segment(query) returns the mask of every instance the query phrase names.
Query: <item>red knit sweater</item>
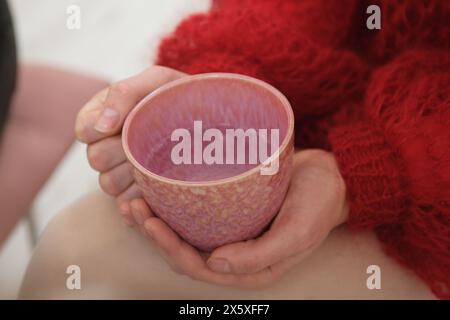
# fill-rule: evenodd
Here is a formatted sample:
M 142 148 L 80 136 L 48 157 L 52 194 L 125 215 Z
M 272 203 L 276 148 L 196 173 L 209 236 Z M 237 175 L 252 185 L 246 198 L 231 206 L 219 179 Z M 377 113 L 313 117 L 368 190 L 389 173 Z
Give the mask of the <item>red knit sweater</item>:
M 356 229 L 372 228 L 385 245 L 386 251 L 425 280 L 438 297 L 450 299 L 450 1 L 352 0 L 331 1 L 327 0 L 216 0 L 208 13 L 195 15 L 182 22 L 175 32 L 162 42 L 157 63 L 191 73 L 198 73 L 219 71 L 240 73 L 256 77 L 271 83 L 287 96 L 293 107 L 296 119 L 296 142 L 299 147 L 317 147 L 332 150 L 338 161 L 342 175 L 346 181 L 350 206 L 348 225 Z M 379 32 L 366 29 L 366 7 L 371 4 L 379 4 L 382 10 L 382 28 Z

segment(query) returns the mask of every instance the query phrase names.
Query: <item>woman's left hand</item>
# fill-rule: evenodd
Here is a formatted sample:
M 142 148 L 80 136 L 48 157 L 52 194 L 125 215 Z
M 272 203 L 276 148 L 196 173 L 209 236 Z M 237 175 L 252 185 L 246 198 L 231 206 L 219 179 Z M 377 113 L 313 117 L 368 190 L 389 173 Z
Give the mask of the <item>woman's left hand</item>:
M 348 213 L 345 184 L 339 172 L 336 161 L 331 153 L 319 150 L 306 150 L 295 153 L 293 175 L 288 193 L 280 211 L 268 231 L 256 239 L 226 245 L 218 248 L 209 255 L 201 253 L 184 241 L 165 223 L 160 219 L 152 215 L 149 208 L 142 199 L 133 200 L 132 209 L 149 218 L 145 221 L 144 226 L 148 236 L 153 239 L 165 259 L 176 272 L 186 275 L 194 279 L 222 285 L 251 288 L 263 288 L 273 283 L 320 245 L 332 229 L 346 221 Z

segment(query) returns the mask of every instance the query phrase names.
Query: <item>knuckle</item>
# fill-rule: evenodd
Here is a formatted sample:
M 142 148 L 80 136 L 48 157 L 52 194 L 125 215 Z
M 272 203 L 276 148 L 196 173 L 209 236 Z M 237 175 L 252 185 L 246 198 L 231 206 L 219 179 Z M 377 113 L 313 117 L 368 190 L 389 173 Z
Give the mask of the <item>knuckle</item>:
M 256 289 L 263 290 L 267 289 L 271 287 L 281 279 L 283 274 L 278 271 L 275 270 L 278 268 L 268 267 L 262 275 L 262 276 L 257 279 L 256 284 Z
M 182 75 L 182 73 L 171 68 L 159 65 L 155 65 L 153 66 L 152 67 L 154 72 L 158 74 L 161 77 L 169 81 L 172 80 L 174 80 L 178 78 Z
M 114 180 L 113 174 L 107 172 L 105 173 L 101 173 L 99 176 L 99 183 L 102 190 L 111 195 L 117 196 L 120 192 L 118 189 L 117 185 Z
M 128 206 L 130 205 L 130 201 L 120 196 L 119 195 L 116 199 L 115 197 L 116 206 L 119 208 L 121 208 L 123 206 Z M 131 214 L 132 213 L 128 213 L 127 216 L 130 216 Z
M 301 228 L 297 234 L 296 240 L 292 245 L 296 252 L 301 252 L 306 251 L 313 247 L 316 244 L 318 236 L 315 232 L 307 228 Z
M 263 263 L 259 256 L 255 254 L 251 255 L 249 255 L 245 257 L 245 259 L 240 262 L 239 261 L 241 271 L 245 273 L 251 273 L 259 271 L 262 267 Z
M 117 206 L 118 205 L 122 205 L 124 203 L 128 202 L 130 199 L 128 195 L 125 193 L 121 193 L 123 194 L 118 195 L 116 199 Z
M 105 157 L 104 157 L 102 152 L 100 152 L 98 147 L 95 143 L 94 145 L 89 145 L 87 148 L 87 155 L 88 161 L 93 170 L 100 171 L 104 171 L 108 168 L 106 168 L 107 165 Z
M 90 139 L 84 121 L 84 117 L 81 113 L 77 115 L 77 116 L 75 124 L 75 135 L 78 141 L 82 142 L 83 143 L 88 143 Z
M 130 85 L 125 81 L 120 81 L 115 83 L 110 86 L 110 94 L 116 96 L 127 96 L 131 94 L 132 94 L 132 89 Z
M 84 134 L 85 129 L 83 124 L 81 122 L 78 116 L 75 123 L 75 135 L 78 141 L 79 140 L 81 142 L 85 142 L 85 132 Z
M 291 246 L 293 247 L 295 243 L 298 247 L 303 247 L 303 244 L 307 243 L 310 240 L 309 231 L 307 228 L 300 228 L 296 234 L 295 237 L 295 241 L 292 241 Z

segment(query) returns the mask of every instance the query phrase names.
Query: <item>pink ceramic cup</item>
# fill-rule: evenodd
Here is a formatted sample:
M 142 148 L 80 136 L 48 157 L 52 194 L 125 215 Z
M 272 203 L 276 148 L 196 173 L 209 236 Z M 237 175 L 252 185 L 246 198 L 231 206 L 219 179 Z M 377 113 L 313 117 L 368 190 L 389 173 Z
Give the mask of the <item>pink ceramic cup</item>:
M 294 117 L 289 102 L 278 90 L 262 81 L 242 75 L 223 73 L 211 73 L 184 77 L 163 86 L 149 94 L 134 108 L 125 121 L 122 136 L 123 147 L 128 159 L 134 167 L 135 179 L 152 211 L 169 225 L 185 240 L 202 251 L 210 251 L 219 246 L 256 237 L 267 227 L 279 210 L 287 191 L 292 170 Z M 278 131 L 278 149 L 270 150 L 270 142 L 275 141 L 274 135 L 267 134 L 265 143 L 258 144 L 258 152 L 267 146 L 269 158 L 263 156 L 255 163 L 249 160 L 256 149 L 251 149 L 251 133 L 252 129 L 260 137 L 260 133 Z M 227 132 L 242 128 L 248 135 L 245 143 L 239 144 L 238 138 L 230 139 Z M 264 168 L 278 168 L 270 174 L 263 174 Z M 207 160 L 207 154 L 217 156 L 213 162 Z M 213 136 L 207 135 L 208 129 L 216 129 Z M 185 147 L 182 152 L 175 147 L 181 143 Z M 245 161 L 238 162 L 239 153 L 244 157 Z M 213 141 L 219 141 L 213 149 L 210 145 Z M 201 130 L 193 123 L 202 123 Z M 224 155 L 220 161 L 220 149 Z M 180 159 L 186 160 L 180 164 Z

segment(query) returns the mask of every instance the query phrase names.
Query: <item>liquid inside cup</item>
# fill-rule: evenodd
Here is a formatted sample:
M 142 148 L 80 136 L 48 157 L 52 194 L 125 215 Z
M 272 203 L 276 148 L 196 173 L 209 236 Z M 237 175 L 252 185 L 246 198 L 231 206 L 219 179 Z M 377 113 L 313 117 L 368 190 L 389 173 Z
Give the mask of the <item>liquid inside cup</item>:
M 288 126 L 288 117 L 279 95 L 264 85 L 240 78 L 214 77 L 198 78 L 156 91 L 141 102 L 141 105 L 129 124 L 127 140 L 131 155 L 143 167 L 153 173 L 166 178 L 190 182 L 211 181 L 232 177 L 243 173 L 257 166 L 276 151 L 276 147 L 281 145 L 287 134 Z M 235 135 L 241 128 L 245 138 L 239 138 Z M 215 129 L 212 137 L 208 135 L 208 129 Z M 181 158 L 186 161 L 179 164 Z

